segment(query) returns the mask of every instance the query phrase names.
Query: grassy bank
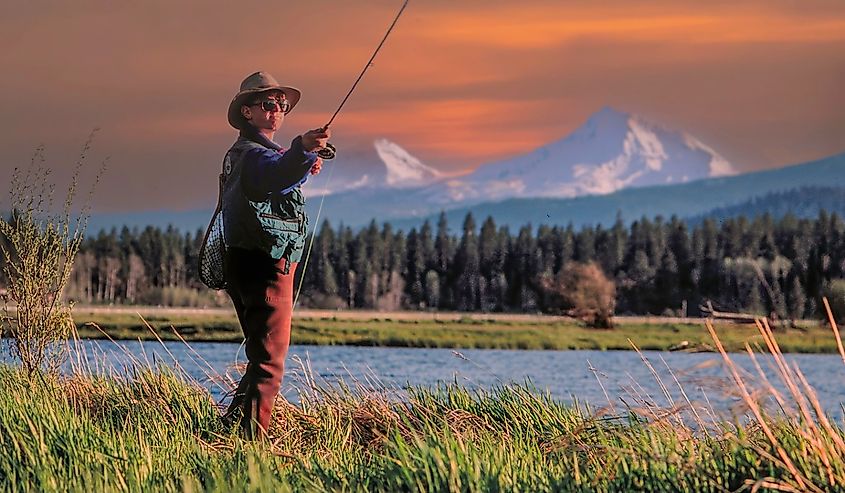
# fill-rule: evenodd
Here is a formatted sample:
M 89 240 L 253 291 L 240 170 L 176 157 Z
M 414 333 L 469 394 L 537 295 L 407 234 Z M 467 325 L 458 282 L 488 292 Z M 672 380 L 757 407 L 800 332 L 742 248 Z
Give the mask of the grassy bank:
M 622 322 L 612 330 L 590 329 L 572 320 L 559 317 L 518 319 L 500 318 L 451 318 L 435 319 L 423 313 L 419 318 L 390 316 L 368 318 L 340 313 L 334 316 L 293 318 L 292 344 L 460 348 L 630 350 L 629 338 L 642 349 L 665 350 L 680 346 L 685 340 L 691 350 L 712 350 L 712 341 L 704 325 L 700 323 L 658 322 Z M 176 340 L 173 328 L 188 341 L 218 341 L 241 342 L 242 334 L 234 314 L 225 312 L 192 312 L 157 314 L 142 318 L 136 313 L 87 313 L 83 311 L 74 315 L 82 338 L 104 338 L 104 332 L 114 339 L 154 339 L 155 335 L 147 328 L 147 322 L 163 339 Z M 822 326 L 808 325 L 799 329 L 780 330 L 777 335 L 784 352 L 809 353 L 836 353 L 837 346 L 828 329 Z M 762 343 L 761 335 L 753 325 L 721 324 L 717 326 L 728 351 L 741 351 L 746 343 Z M 85 323 L 94 321 L 100 329 Z
M 271 429 L 272 442 L 250 444 L 221 426 L 218 408 L 204 389 L 169 370 L 138 369 L 128 377 L 72 376 L 26 380 L 16 368 L 0 366 L 0 488 L 9 491 L 610 491 L 791 491 L 833 491 L 845 484 L 845 432 L 812 412 L 812 391 L 798 382 L 791 394 L 782 397 L 784 411 L 767 414 L 754 396 L 772 395 L 749 388 L 748 378 L 737 375 L 730 385 L 744 391 L 747 418 L 736 421 L 720 420 L 703 404 L 689 401 L 673 404 L 641 398 L 624 407 L 594 411 L 563 406 L 525 387 L 501 387 L 484 393 L 455 386 L 395 390 L 359 386 L 333 391 L 307 380 L 301 405 L 279 404 Z M 781 378 L 797 379 L 797 373 L 784 367 Z M 725 353 L 727 376 L 735 371 Z

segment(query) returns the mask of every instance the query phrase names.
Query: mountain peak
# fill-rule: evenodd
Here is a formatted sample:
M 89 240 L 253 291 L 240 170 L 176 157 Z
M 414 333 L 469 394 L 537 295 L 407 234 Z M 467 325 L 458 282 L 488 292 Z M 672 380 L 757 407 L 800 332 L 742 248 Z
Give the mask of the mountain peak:
M 440 203 L 497 200 L 522 197 L 551 197 L 566 198 L 584 195 L 607 194 L 624 188 L 679 183 L 732 173 L 731 165 L 714 151 L 686 133 L 674 131 L 653 123 L 639 116 L 623 112 L 610 107 L 603 107 L 591 116 L 570 135 L 524 155 L 482 166 L 469 175 L 447 182 L 447 189 L 439 194 Z
M 423 163 L 399 145 L 384 138 L 378 139 L 359 156 L 350 155 L 350 162 L 339 168 L 348 174 L 333 191 L 350 191 L 357 188 L 425 190 L 423 200 L 438 207 L 526 197 L 570 198 L 578 196 L 608 194 L 626 188 L 681 183 L 711 177 L 733 174 L 733 168 L 724 158 L 689 134 L 668 129 L 638 116 L 607 106 L 594 113 L 570 135 L 520 156 L 484 165 L 467 175 L 448 177 Z M 349 164 L 360 163 L 359 170 L 355 172 Z
M 627 132 L 630 120 L 638 120 L 639 118 L 624 112 L 619 111 L 609 106 L 605 106 L 598 111 L 590 115 L 584 123 L 568 136 L 562 139 L 558 142 L 587 142 L 597 140 L 604 140 L 608 135 L 617 136 Z
M 407 188 L 425 185 L 437 180 L 442 176 L 440 172 L 426 165 L 397 144 L 382 138 L 374 141 L 374 146 L 380 159 L 384 164 L 387 170 L 386 181 L 387 186 L 394 188 Z
M 322 177 L 310 181 L 304 192 L 308 196 L 316 196 L 350 192 L 357 189 L 377 189 L 394 188 L 401 189 L 424 186 L 441 179 L 442 173 L 426 165 L 397 144 L 380 137 L 370 144 L 344 149 L 339 153 L 336 160 L 325 165 L 329 172 L 324 173 Z
M 588 121 L 592 120 L 597 121 L 611 121 L 620 119 L 627 120 L 631 116 L 629 113 L 618 110 L 610 106 L 604 106 L 599 110 L 591 115 L 588 119 Z
M 638 115 L 624 112 L 606 106 L 592 114 L 577 130 L 557 143 L 570 143 L 579 142 L 583 145 L 592 141 L 599 145 L 605 145 L 623 140 L 623 153 L 642 153 L 647 169 L 653 171 L 661 171 L 666 160 L 689 164 L 689 157 L 677 159 L 685 154 L 700 154 L 710 156 L 706 170 L 695 173 L 696 178 L 686 173 L 682 181 L 693 179 L 736 174 L 732 165 L 714 150 L 686 132 L 672 130 Z M 667 147 L 677 147 L 671 151 L 671 157 L 667 152 Z

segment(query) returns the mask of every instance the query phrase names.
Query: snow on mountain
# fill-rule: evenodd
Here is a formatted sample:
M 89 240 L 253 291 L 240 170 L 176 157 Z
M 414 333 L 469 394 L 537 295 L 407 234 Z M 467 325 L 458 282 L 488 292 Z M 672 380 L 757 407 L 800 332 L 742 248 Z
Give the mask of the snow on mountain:
M 608 194 L 624 188 L 685 182 L 704 178 L 734 174 L 733 168 L 723 157 L 688 134 L 663 128 L 640 117 L 620 112 L 610 108 L 605 108 L 589 118 L 587 122 L 567 137 L 523 155 L 482 166 L 472 173 L 445 181 L 442 186 L 427 191 L 426 195 L 440 205 L 462 204 L 522 197 L 550 197 L 565 198 L 585 195 Z
M 522 155 L 481 166 L 471 173 L 460 176 L 447 176 L 423 164 L 394 143 L 379 139 L 356 160 L 367 163 L 366 173 L 349 174 L 352 168 L 346 161 L 330 164 L 346 174 L 344 191 L 329 196 L 325 205 L 331 216 L 351 224 L 359 220 L 420 217 L 446 210 L 470 207 L 478 204 L 525 198 L 556 199 L 603 195 L 633 188 L 684 183 L 705 178 L 733 174 L 733 169 L 725 159 L 690 135 L 658 126 L 640 117 L 605 108 L 593 115 L 569 136 Z M 349 188 L 365 175 L 367 179 L 359 188 Z M 331 183 L 339 183 L 336 176 Z
M 323 172 L 317 177 L 312 177 L 303 189 L 308 197 L 327 195 L 367 188 L 413 188 L 427 185 L 441 179 L 441 172 L 427 166 L 400 146 L 384 138 L 374 140 L 371 146 L 355 149 L 340 149 L 336 159 L 324 163 Z
M 736 174 L 736 172 L 728 161 L 723 158 L 710 148 L 688 134 L 684 133 L 685 144 L 691 149 L 701 150 L 714 156 L 710 163 L 711 176 L 727 176 Z
M 428 184 L 439 179 L 442 175 L 438 171 L 425 165 L 397 144 L 384 139 L 378 139 L 373 143 L 377 153 L 387 170 L 386 185 L 393 188 L 404 188 L 415 187 Z

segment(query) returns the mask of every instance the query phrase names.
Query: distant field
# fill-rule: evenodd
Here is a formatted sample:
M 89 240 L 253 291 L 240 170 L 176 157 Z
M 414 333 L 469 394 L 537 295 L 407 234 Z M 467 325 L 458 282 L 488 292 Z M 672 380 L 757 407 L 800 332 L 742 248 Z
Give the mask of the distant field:
M 292 344 L 410 347 L 527 349 L 571 349 L 625 350 L 632 349 L 629 339 L 642 349 L 665 350 L 682 346 L 690 350 L 711 350 L 711 341 L 701 319 L 646 317 L 619 317 L 617 327 L 610 330 L 591 329 L 568 317 L 515 314 L 490 314 L 348 311 L 312 311 L 300 310 L 293 317 Z M 74 309 L 74 317 L 82 337 L 125 339 L 153 339 L 157 336 L 146 326 L 145 320 L 163 340 L 178 340 L 174 331 L 189 341 L 218 341 L 241 342 L 242 334 L 234 312 L 226 309 L 182 309 L 147 307 L 85 307 Z M 779 330 L 778 339 L 784 352 L 833 353 L 837 351 L 836 341 L 828 327 L 806 321 L 800 329 Z M 731 351 L 743 350 L 745 343 L 757 344 L 762 342 L 754 325 L 726 324 L 716 325 L 724 344 Z

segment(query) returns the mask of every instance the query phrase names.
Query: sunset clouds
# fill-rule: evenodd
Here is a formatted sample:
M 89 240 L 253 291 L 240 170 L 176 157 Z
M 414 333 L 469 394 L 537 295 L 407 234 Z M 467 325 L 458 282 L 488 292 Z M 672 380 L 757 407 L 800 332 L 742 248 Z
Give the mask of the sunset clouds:
M 612 106 L 692 133 L 744 170 L 791 164 L 845 150 L 845 3 L 838 1 L 659 2 L 655 1 L 583 2 L 539 1 L 532 2 L 413 0 L 384 49 L 334 125 L 335 140 L 340 149 L 364 147 L 380 136 L 392 139 L 430 165 L 449 173 L 470 169 L 484 162 L 523 152 L 566 135 L 602 106 Z M 225 119 L 225 110 L 242 77 L 259 68 L 304 91 L 303 100 L 285 124 L 280 141 L 325 123 L 375 47 L 401 1 L 344 2 L 320 1 L 278 4 L 219 2 L 33 2 L 0 6 L 0 66 L 0 104 L 6 117 L 0 139 L 4 163 L 2 180 L 42 142 L 51 156 L 72 158 L 74 149 L 94 125 L 104 128 L 95 150 L 111 156 L 111 168 L 95 205 L 104 210 L 204 207 L 213 199 L 218 160 L 234 136 Z M 156 172 L 176 176 L 150 191 Z

